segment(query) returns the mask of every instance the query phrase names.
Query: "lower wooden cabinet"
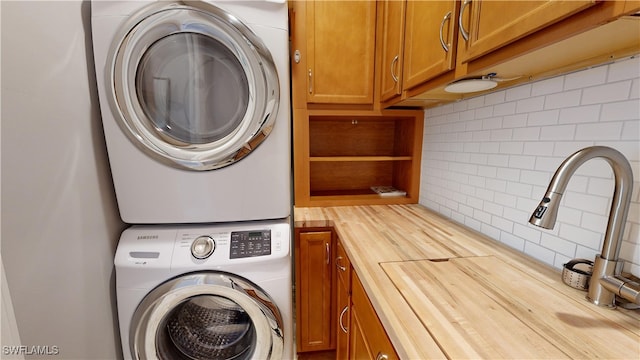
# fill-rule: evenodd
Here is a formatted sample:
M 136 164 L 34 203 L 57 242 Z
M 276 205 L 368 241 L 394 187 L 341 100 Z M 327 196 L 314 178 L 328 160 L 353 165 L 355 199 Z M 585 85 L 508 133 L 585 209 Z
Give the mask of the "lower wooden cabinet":
M 331 228 L 323 228 L 325 229 L 305 230 L 296 229 L 295 250 L 296 302 L 296 330 L 297 352 L 303 352 L 335 349 L 335 327 L 337 315 L 335 313 L 335 274 L 333 264 L 333 232 Z
M 295 228 L 296 319 L 296 346 L 299 353 L 315 351 L 336 350 L 336 359 L 367 359 L 384 360 L 399 359 L 358 277 L 353 269 L 344 248 L 332 228 Z
M 349 359 L 363 359 L 390 360 L 399 358 L 392 345 L 382 325 L 379 320 L 373 307 L 367 296 L 365 291 L 355 271 L 352 275 L 352 296 L 349 353 Z

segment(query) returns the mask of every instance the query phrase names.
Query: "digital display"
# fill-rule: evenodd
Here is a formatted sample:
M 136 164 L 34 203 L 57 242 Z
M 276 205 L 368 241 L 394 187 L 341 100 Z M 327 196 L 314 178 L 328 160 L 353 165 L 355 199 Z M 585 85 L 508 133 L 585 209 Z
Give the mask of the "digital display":
M 231 233 L 231 238 L 230 257 L 231 259 L 270 255 L 271 253 L 271 230 L 261 230 L 259 231 L 236 231 Z

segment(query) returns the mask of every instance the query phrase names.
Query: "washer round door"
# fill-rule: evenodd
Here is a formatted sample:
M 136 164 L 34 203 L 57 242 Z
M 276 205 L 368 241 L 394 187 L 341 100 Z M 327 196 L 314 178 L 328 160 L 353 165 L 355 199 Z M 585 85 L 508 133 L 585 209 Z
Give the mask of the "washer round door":
M 136 146 L 148 155 L 164 163 L 178 168 L 199 171 L 216 169 L 232 164 L 246 156 L 264 140 L 272 130 L 278 109 L 279 93 L 278 76 L 271 54 L 261 39 L 236 17 L 211 4 L 196 1 L 187 3 L 162 1 L 150 5 L 131 17 L 112 45 L 106 74 L 114 117 L 125 134 Z
M 168 360 L 191 359 L 281 359 L 284 345 L 281 316 L 275 304 L 260 288 L 245 279 L 226 273 L 205 272 L 184 275 L 167 282 L 151 291 L 139 305 L 133 317 L 130 330 L 130 350 L 134 359 L 164 359 Z

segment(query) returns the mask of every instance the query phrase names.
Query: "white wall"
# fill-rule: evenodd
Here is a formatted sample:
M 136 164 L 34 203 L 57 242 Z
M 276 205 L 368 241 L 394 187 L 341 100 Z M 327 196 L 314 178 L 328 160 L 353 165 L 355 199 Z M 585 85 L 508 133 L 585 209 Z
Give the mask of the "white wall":
M 618 149 L 628 158 L 633 169 L 634 181 L 632 200 L 621 251 L 621 258 L 626 260 L 625 270 L 640 276 L 640 59 L 629 59 L 476 97 L 428 110 L 425 115 L 425 124 L 420 203 L 497 240 L 558 268 L 570 259 L 578 257 L 592 259 L 600 252 L 613 192 L 613 173 L 605 160 L 593 159 L 583 165 L 570 182 L 561 204 L 556 225 L 553 230 L 544 230 L 528 224 L 528 218 L 542 197 L 555 170 L 566 157 L 585 146 L 604 145 Z
M 115 359 L 120 353 L 116 321 L 113 257 L 118 237 L 123 225 L 118 216 L 107 160 L 99 113 L 93 66 L 90 33 L 90 3 L 81 1 L 39 2 L 1 1 L 1 10 L 2 129 L 1 150 L 2 201 L 1 218 L 2 258 L 15 312 L 20 339 L 23 345 L 58 347 L 59 354 L 41 358 L 78 359 Z

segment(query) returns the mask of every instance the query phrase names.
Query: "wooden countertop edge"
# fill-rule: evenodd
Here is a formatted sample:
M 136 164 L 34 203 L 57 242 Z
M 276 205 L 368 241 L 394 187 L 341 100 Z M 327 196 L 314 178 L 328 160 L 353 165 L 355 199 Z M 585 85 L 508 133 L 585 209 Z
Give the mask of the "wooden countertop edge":
M 367 211 L 371 208 L 383 212 L 389 209 L 407 211 L 402 215 L 410 216 L 417 211 L 415 216 L 427 219 L 436 232 L 440 227 L 445 227 L 450 236 L 462 242 L 472 242 L 491 254 L 469 255 L 475 256 L 492 255 L 515 267 L 524 268 L 536 278 L 549 286 L 550 290 L 559 292 L 573 300 L 577 306 L 583 306 L 591 311 L 618 323 L 640 336 L 640 329 L 637 325 L 640 320 L 640 312 L 621 309 L 613 311 L 596 307 L 585 300 L 585 292 L 569 288 L 561 280 L 560 271 L 471 229 L 450 220 L 420 205 L 383 205 L 351 207 L 294 208 L 294 227 L 333 227 L 341 240 L 355 270 L 399 356 L 403 358 L 446 358 L 446 349 L 442 349 L 414 313 L 410 306 L 381 267 L 380 262 L 409 261 L 386 249 L 370 244 L 384 244 L 388 239 L 364 219 L 351 213 L 351 208 Z M 369 242 L 358 241 L 364 235 Z M 377 224 L 384 228 L 385 224 Z

